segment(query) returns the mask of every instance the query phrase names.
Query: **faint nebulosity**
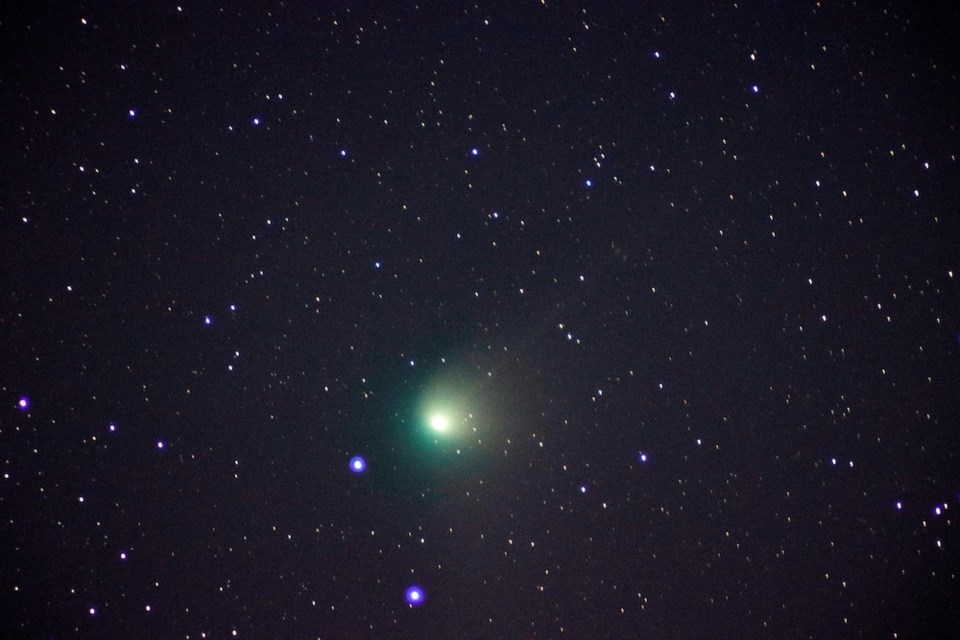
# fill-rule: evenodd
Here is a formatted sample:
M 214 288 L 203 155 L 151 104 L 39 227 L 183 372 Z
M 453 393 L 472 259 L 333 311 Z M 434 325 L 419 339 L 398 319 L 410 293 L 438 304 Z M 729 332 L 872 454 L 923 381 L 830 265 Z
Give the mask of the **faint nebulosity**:
M 960 65 L 956 53 L 958 9 L 905 2 L 516 2 L 89 3 L 6 7 L 0 20 L 2 338 L 0 380 L 0 636 L 7 638 L 317 639 L 948 638 L 960 627 Z

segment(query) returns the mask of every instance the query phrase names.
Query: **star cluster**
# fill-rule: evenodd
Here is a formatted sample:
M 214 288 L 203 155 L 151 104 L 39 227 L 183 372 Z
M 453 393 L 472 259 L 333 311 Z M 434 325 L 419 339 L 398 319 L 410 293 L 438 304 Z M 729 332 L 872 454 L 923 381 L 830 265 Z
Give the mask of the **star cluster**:
M 5 54 L 0 94 L 5 127 L 0 178 L 3 362 L 0 372 L 0 636 L 14 638 L 948 638 L 960 625 L 960 253 L 957 10 L 909 3 L 566 3 L 539 1 L 501 3 L 150 3 L 23 7 L 0 21 Z

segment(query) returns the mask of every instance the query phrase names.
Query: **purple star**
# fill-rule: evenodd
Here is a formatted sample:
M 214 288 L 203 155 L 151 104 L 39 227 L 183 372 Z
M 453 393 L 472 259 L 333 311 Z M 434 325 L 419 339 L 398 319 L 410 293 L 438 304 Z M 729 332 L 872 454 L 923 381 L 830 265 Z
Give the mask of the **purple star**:
M 411 585 L 406 589 L 405 598 L 408 604 L 412 607 L 417 607 L 423 604 L 425 600 L 425 591 L 418 585 Z

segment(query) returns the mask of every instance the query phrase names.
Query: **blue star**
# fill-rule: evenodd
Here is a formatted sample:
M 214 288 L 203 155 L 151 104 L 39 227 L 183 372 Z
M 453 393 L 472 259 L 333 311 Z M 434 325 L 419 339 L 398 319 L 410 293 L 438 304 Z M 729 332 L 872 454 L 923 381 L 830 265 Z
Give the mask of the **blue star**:
M 425 599 L 425 591 L 418 585 L 411 585 L 406 589 L 405 598 L 408 604 L 412 607 L 416 607 L 422 605 Z

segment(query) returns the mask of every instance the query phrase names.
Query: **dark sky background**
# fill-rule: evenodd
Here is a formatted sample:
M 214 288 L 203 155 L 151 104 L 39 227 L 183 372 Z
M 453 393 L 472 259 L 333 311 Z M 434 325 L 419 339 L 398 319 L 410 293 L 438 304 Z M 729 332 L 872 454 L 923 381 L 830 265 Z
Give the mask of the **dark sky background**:
M 960 625 L 960 250 L 960 92 L 956 9 L 919 8 L 911 2 L 505 2 L 88 3 L 6 7 L 1 20 L 0 333 L 0 636 L 7 638 L 305 639 L 946 638 Z M 410 586 L 423 589 L 416 607 L 404 600 Z M 439 413 L 449 422 L 444 433 L 430 428 Z M 356 455 L 367 461 L 361 474 L 347 463 Z

